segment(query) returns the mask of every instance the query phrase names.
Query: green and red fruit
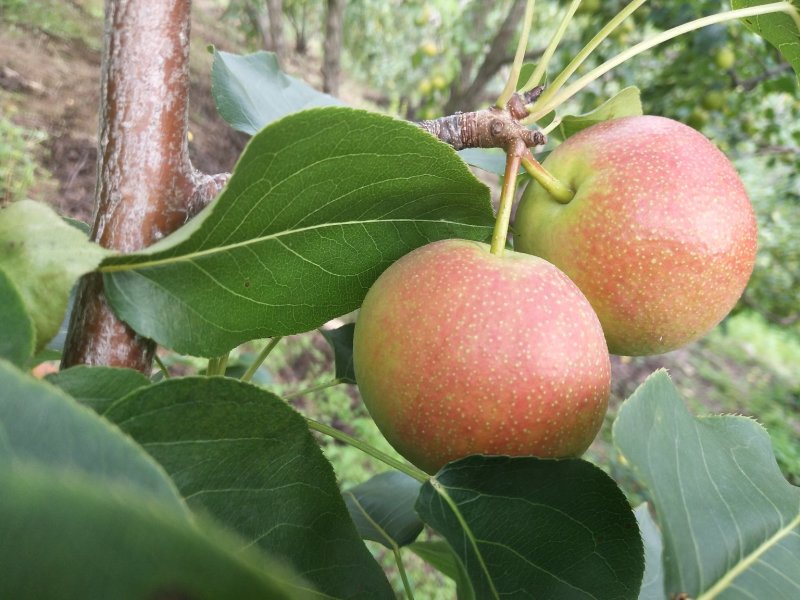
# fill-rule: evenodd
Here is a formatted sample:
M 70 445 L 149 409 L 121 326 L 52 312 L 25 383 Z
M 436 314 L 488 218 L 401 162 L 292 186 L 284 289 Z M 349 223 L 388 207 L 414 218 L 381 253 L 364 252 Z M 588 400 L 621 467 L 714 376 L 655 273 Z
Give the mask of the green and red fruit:
M 601 123 L 572 136 L 547 157 L 544 166 L 576 192 L 574 198 L 566 204 L 559 203 L 535 182 L 529 185 L 518 208 L 515 224 L 515 249 L 545 258 L 566 273 L 588 298 L 601 320 L 610 352 L 625 355 L 657 354 L 675 349 L 705 334 L 725 317 L 743 292 L 754 266 L 757 237 L 755 215 L 741 181 L 732 164 L 708 139 L 689 127 L 672 120 L 651 116 L 633 116 Z
M 354 343 L 355 374 L 364 401 L 375 422 L 391 444 L 412 463 L 432 474 L 450 461 L 471 454 L 535 455 L 541 457 L 576 457 L 586 450 L 602 424 L 610 389 L 610 362 L 600 323 L 584 296 L 564 274 L 541 258 L 509 251 L 499 256 L 490 253 L 488 244 L 448 239 L 419 248 L 388 267 L 368 292 L 356 323 Z

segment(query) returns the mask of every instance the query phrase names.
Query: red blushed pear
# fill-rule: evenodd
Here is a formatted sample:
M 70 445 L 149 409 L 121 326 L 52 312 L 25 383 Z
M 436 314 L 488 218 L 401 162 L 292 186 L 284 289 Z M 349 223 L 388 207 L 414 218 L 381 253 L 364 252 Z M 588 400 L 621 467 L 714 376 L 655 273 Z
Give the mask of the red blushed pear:
M 676 121 L 654 116 L 633 116 L 601 123 L 576 134 L 553 151 L 543 163 L 547 170 L 575 191 L 573 200 L 561 204 L 536 183 L 531 183 L 524 194 L 515 218 L 515 250 L 546 258 L 568 275 L 585 294 L 600 318 L 611 353 L 626 355 L 646 355 L 670 351 L 702 336 L 726 316 L 745 289 L 754 265 L 757 241 L 756 218 L 741 181 L 729 160 L 705 136 Z
M 533 455 L 541 457 L 568 457 L 581 455 L 597 434 L 606 411 L 610 387 L 610 362 L 600 323 L 585 297 L 564 274 L 541 258 L 509 251 L 494 256 L 486 244 L 448 239 L 421 247 L 397 261 L 380 276 L 366 296 L 355 327 L 354 354 L 356 377 L 365 403 L 376 423 L 391 444 L 412 463 L 432 474 L 448 462 L 470 454 Z

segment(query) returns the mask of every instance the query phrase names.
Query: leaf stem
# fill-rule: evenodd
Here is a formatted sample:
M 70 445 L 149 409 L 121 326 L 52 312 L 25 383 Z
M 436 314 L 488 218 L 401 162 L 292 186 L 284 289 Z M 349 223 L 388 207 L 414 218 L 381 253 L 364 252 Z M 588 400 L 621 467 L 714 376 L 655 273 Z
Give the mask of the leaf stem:
M 353 447 L 358 449 L 389 466 L 402 472 L 423 483 L 427 482 L 430 478 L 426 473 L 411 465 L 403 462 L 389 455 L 369 444 L 332 427 L 309 418 L 305 417 L 307 423 L 310 429 L 318 432 L 343 442 Z
M 505 172 L 502 186 L 498 211 L 491 241 L 490 252 L 497 256 L 502 256 L 506 243 L 512 206 L 516 190 L 517 177 L 520 164 L 521 155 L 529 149 L 518 139 L 508 153 Z
M 569 203 L 576 193 L 573 190 L 555 177 L 538 162 L 528 150 L 522 157 L 521 163 L 529 175 L 535 180 L 552 196 L 559 202 L 563 204 Z
M 242 376 L 240 381 L 249 382 L 268 356 L 281 340 L 283 336 L 276 336 L 270 340 L 268 344 L 264 347 L 253 362 Z
M 553 35 L 544 53 L 530 77 L 520 91 L 524 92 L 534 88 L 536 85 L 540 84 L 544 77 L 549 63 L 564 35 L 568 26 L 581 2 L 581 0 L 573 0 Z
M 217 376 L 224 375 L 228 360 L 228 353 L 217 357 L 209 358 L 206 373 L 207 376 Z
M 518 43 L 514 60 L 512 66 L 511 72 L 504 88 L 496 102 L 497 108 L 504 108 L 515 91 L 521 71 L 527 46 L 534 13 L 535 0 L 527 0 L 522 31 Z
M 171 376 L 167 368 L 157 353 L 153 353 L 154 360 L 162 373 L 165 379 L 170 379 Z
M 402 580 L 406 595 L 409 600 L 414 600 L 414 594 L 405 570 L 399 548 L 395 544 L 393 547 L 393 552 L 400 576 Z
M 338 385 L 342 383 L 342 381 L 338 379 L 333 379 L 333 380 L 294 392 L 289 393 L 284 395 L 284 399 L 289 399 L 319 391 Z
M 528 108 L 533 109 L 536 104 L 544 104 L 547 100 L 551 98 L 562 88 L 566 81 L 583 63 L 608 35 L 612 32 L 632 13 L 648 0 L 634 0 L 627 5 L 598 32 L 570 62 L 545 90 L 538 100 Z
M 631 47 L 592 70 L 573 84 L 565 88 L 545 102 L 535 104 L 529 116 L 522 122 L 526 124 L 534 123 L 563 103 L 607 72 L 626 61 L 651 48 L 681 35 L 710 25 L 743 18 L 778 12 L 784 12 L 790 15 L 796 22 L 800 24 L 800 17 L 791 3 L 786 1 L 762 5 L 729 11 L 701 18 L 670 29 Z

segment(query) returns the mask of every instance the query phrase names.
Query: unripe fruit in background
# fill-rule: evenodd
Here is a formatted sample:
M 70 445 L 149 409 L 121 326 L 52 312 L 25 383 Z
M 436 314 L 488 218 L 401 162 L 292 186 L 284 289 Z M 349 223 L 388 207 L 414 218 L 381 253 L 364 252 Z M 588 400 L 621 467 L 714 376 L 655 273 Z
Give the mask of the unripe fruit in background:
M 730 69 L 734 66 L 736 59 L 735 53 L 732 48 L 725 46 L 716 52 L 714 57 L 715 63 L 720 69 L 726 70 Z
M 514 227 L 515 249 L 544 257 L 568 274 L 590 301 L 602 322 L 610 352 L 625 355 L 644 355 L 670 351 L 700 337 L 725 317 L 743 292 L 754 266 L 757 234 L 753 210 L 740 179 L 732 164 L 709 140 L 691 128 L 670 119 L 651 116 L 634 116 L 601 123 L 574 135 L 549 155 L 543 165 L 576 192 L 569 204 L 559 203 L 537 184 L 530 183 L 519 206 Z
M 709 110 L 719 111 L 725 107 L 726 101 L 725 93 L 718 90 L 712 90 L 705 94 L 702 100 L 703 107 Z
M 439 50 L 436 44 L 431 41 L 427 41 L 420 45 L 419 49 L 423 54 L 427 56 L 432 57 L 437 55 Z
M 394 447 L 412 463 L 432 474 L 449 461 L 471 454 L 533 455 L 543 457 L 579 456 L 588 447 L 602 424 L 610 389 L 610 361 L 600 325 L 586 298 L 564 274 L 543 259 L 510 251 L 496 257 L 485 244 L 460 240 L 446 240 L 418 248 L 389 267 L 377 280 L 365 298 L 355 327 L 354 360 L 357 381 L 364 401 L 378 427 Z

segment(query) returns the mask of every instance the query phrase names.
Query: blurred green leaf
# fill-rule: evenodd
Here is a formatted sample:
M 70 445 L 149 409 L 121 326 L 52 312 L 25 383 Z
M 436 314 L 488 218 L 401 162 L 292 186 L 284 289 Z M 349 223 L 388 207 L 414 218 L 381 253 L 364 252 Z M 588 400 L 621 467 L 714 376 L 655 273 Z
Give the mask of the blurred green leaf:
M 4 361 L 0 360 L 0 465 L 10 462 L 12 466 L 33 462 L 63 470 L 78 471 L 110 482 L 125 483 L 143 489 L 180 512 L 186 510 L 174 485 L 160 466 L 126 436 L 90 410 L 82 406 L 56 387 L 27 376 Z
M 611 478 L 598 468 L 582 460 L 543 460 L 530 457 L 495 457 L 473 456 L 450 463 L 422 488 L 416 508 L 423 520 L 445 537 L 465 567 L 478 598 L 499 598 L 509 595 L 549 598 L 600 598 L 608 600 L 637 599 L 644 569 L 643 547 L 634 515 L 624 496 Z
M 356 382 L 353 361 L 353 340 L 355 324 L 351 323 L 337 328 L 328 330 L 324 329 L 319 330 L 330 345 L 334 352 L 335 370 L 335 376 L 340 382 L 355 384 Z
M 148 386 L 152 382 L 140 372 L 132 369 L 101 366 L 93 366 L 79 365 L 49 375 L 45 378 L 47 382 L 58 387 L 75 399 L 97 412 L 102 414 L 115 402 L 129 393 L 141 387 Z
M 453 150 L 415 126 L 380 115 L 344 108 L 325 108 L 295 114 L 273 124 L 254 137 L 237 164 L 228 186 L 210 207 L 176 233 L 141 253 L 113 257 L 104 263 L 106 294 L 118 315 L 139 333 L 179 352 L 216 357 L 247 340 L 305 332 L 358 307 L 372 283 L 386 267 L 412 249 L 438 239 L 461 237 L 482 240 L 490 236 L 494 221 L 487 188 L 474 177 Z
M 412 543 L 407 548 L 446 576 L 455 581 L 458 600 L 475 600 L 475 595 L 467 573 L 460 561 L 447 542 L 440 540 L 420 541 Z
M 15 285 L 2 269 L 0 269 L 0 318 L 0 359 L 5 359 L 21 367 L 33 353 L 35 332 L 33 322 L 27 312 L 22 299 Z
M 604 121 L 627 116 L 643 115 L 639 88 L 632 86 L 624 89 L 590 112 L 580 115 L 565 115 L 554 132 L 559 139 L 564 140 L 582 130 Z
M 104 415 L 137 441 L 169 472 L 191 508 L 211 515 L 243 537 L 249 545 L 257 545 L 284 560 L 328 597 L 376 599 L 393 597 L 388 581 L 355 530 L 339 491 L 332 468 L 311 435 L 304 419 L 277 396 L 253 385 L 226 378 L 195 377 L 169 380 L 140 388 L 109 407 Z
M 664 571 L 662 563 L 663 544 L 660 532 L 648 509 L 648 505 L 644 503 L 637 507 L 634 511 L 639 527 L 644 547 L 645 557 L 645 568 L 642 585 L 638 600 L 664 600 L 665 596 L 664 579 Z
M 421 484 L 409 476 L 397 471 L 381 473 L 343 493 L 344 499 L 351 517 L 362 539 L 375 541 L 390 549 L 401 547 L 411 543 L 420 535 L 424 525 L 414 510 L 414 505 L 419 494 Z
M 235 129 L 253 135 L 267 125 L 289 114 L 310 108 L 343 104 L 335 98 L 317 91 L 304 82 L 284 74 L 280 69 L 274 54 L 263 51 L 243 56 L 215 50 L 212 71 L 212 91 L 219 115 Z
M 21 600 L 54 600 L 104 598 L 119 600 L 193 599 L 206 598 L 246 600 L 298 600 L 321 597 L 312 592 L 286 568 L 264 558 L 252 550 L 243 551 L 229 535 L 197 519 L 190 522 L 151 497 L 137 494 L 132 490 L 62 472 L 29 465 L 10 469 L 0 465 L 0 563 L 0 597 Z
M 57 333 L 65 312 L 69 295 L 75 281 L 82 275 L 93 270 L 110 251 L 90 242 L 84 234 L 66 223 L 50 208 L 43 204 L 27 200 L 22 200 L 0 210 L 0 266 L 15 284 L 29 314 L 34 322 L 36 334 L 35 348 L 37 352 Z
M 795 8 L 795 19 L 785 13 L 775 13 L 742 19 L 747 28 L 765 39 L 779 51 L 785 60 L 791 64 L 796 75 L 798 84 L 800 84 L 800 28 L 797 23 L 800 19 L 800 7 L 796 1 L 792 3 Z M 774 0 L 731 0 L 731 4 L 734 9 L 746 8 L 770 3 Z
M 767 434 L 758 423 L 745 417 L 731 416 L 693 417 L 687 410 L 666 372 L 660 370 L 650 377 L 621 407 L 613 429 L 614 443 L 652 494 L 663 533 L 666 592 L 668 597 L 682 593 L 701 598 L 768 598 L 772 600 L 795 599 L 800 585 L 800 488 L 793 487 L 783 477 L 775 461 Z

